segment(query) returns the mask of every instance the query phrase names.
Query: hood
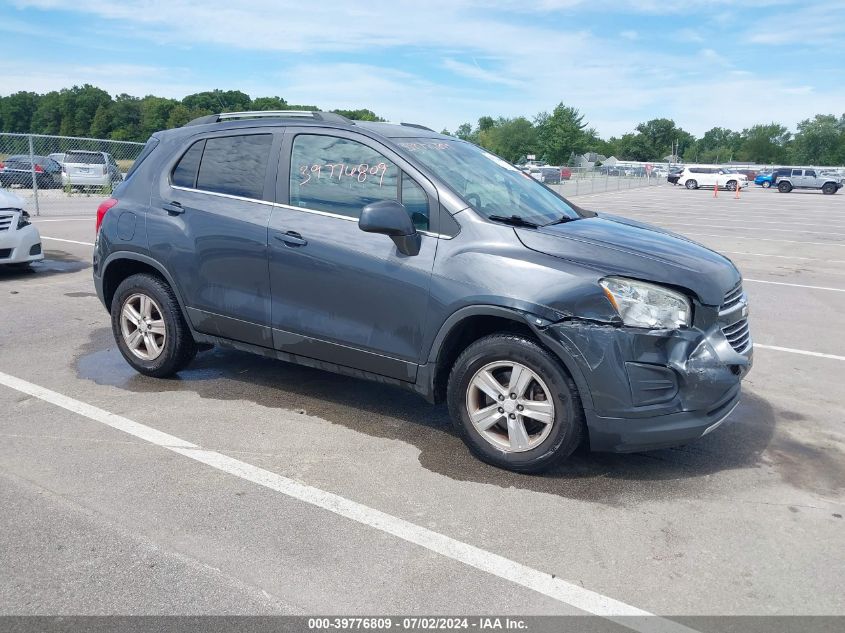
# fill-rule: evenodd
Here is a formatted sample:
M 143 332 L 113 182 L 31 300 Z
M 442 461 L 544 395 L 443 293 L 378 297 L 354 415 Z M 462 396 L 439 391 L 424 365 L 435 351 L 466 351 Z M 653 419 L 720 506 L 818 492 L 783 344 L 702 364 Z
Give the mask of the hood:
M 527 248 L 592 268 L 605 274 L 619 275 L 684 288 L 694 293 L 703 304 L 717 306 L 721 304 L 726 292 L 735 286 L 742 277 L 729 259 L 701 245 L 681 236 L 650 225 L 614 216 L 603 215 L 536 229 L 515 228 L 517 236 Z
M 0 208 L 5 209 L 24 209 L 24 201 L 17 195 L 4 189 L 0 188 Z

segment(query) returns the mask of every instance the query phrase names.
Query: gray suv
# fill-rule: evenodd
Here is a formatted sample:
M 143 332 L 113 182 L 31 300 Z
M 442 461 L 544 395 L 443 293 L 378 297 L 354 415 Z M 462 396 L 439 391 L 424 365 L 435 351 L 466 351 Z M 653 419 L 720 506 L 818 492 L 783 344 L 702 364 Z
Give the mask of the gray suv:
M 98 211 L 93 271 L 97 294 L 110 313 L 116 342 L 126 361 L 142 374 L 164 379 L 186 367 L 199 350 L 219 345 L 411 389 L 431 403 L 446 401 L 456 429 L 477 457 L 503 468 L 539 472 L 560 462 L 583 444 L 600 451 L 632 451 L 683 443 L 711 432 L 727 418 L 740 399 L 740 383 L 753 362 L 747 303 L 739 272 L 729 259 L 687 239 L 648 225 L 580 208 L 505 161 L 472 144 L 415 125 L 360 122 L 321 112 L 211 114 L 181 128 L 154 134 L 126 178 Z
M 774 173 L 774 181 L 779 192 L 784 193 L 788 193 L 795 189 L 813 189 L 820 190 L 827 195 L 833 195 L 843 186 L 842 182 L 837 181 L 835 177 L 829 176 L 823 176 L 817 173 L 816 169 L 793 168 L 791 169 L 781 169 Z

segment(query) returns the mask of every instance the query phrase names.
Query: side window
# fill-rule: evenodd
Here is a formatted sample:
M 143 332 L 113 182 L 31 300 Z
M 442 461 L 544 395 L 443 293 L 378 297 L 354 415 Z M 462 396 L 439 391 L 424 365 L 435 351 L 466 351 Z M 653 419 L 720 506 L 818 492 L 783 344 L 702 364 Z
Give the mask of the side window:
M 793 169 L 792 172 L 792 176 L 801 176 L 802 174 L 802 170 L 800 169 Z
M 420 185 L 410 178 L 407 174 L 403 173 L 402 180 L 401 201 L 410 215 L 415 227 L 419 230 L 429 230 L 429 203 L 427 195 Z
M 298 135 L 294 140 L 291 158 L 290 187 L 290 205 L 322 211 L 355 218 L 359 217 L 361 209 L 372 202 L 398 199 L 399 168 L 376 151 L 358 142 L 335 137 L 314 135 Z
M 816 177 L 816 172 L 813 170 L 805 170 L 804 175 L 810 177 Z
M 172 185 L 190 188 L 195 188 L 196 184 L 196 178 L 200 161 L 205 143 L 205 140 L 201 140 L 194 143 L 185 153 L 177 164 L 172 173 L 171 178 Z
M 266 170 L 273 138 L 271 134 L 251 135 L 207 138 L 197 177 L 196 189 L 255 199 L 263 199 Z

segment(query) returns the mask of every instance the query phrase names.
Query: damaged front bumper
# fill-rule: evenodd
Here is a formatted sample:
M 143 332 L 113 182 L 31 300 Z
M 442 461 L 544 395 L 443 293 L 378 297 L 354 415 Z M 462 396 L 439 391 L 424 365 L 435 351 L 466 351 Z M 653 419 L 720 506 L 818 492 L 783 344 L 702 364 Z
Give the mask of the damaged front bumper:
M 714 323 L 708 328 L 695 327 L 673 330 L 654 331 L 574 320 L 550 324 L 539 329 L 547 345 L 558 353 L 570 369 L 578 369 L 571 372 L 581 392 L 592 450 L 626 452 L 676 445 L 702 436 L 718 427 L 739 403 L 741 381 L 751 368 L 753 361 L 753 345 L 747 329 L 747 308 L 744 304 L 730 314 L 714 314 Z M 745 328 L 742 339 L 736 336 L 737 328 Z

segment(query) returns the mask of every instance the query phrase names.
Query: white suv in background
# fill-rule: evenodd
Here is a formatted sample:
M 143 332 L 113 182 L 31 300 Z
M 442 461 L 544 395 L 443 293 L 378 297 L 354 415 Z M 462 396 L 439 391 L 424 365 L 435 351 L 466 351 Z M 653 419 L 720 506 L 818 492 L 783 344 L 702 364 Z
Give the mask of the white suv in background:
M 706 165 L 685 166 L 678 179 L 678 183 L 689 189 L 697 189 L 701 187 L 721 188 L 733 191 L 738 187 L 743 188 L 748 186 L 747 176 L 722 167 Z
M 22 199 L 16 195 L 0 189 L 0 265 L 15 264 L 25 266 L 32 262 L 42 260 L 43 256 L 40 236 L 36 227 L 30 223 L 28 214 L 23 208 L 24 204 Z

